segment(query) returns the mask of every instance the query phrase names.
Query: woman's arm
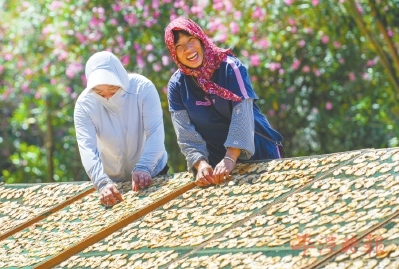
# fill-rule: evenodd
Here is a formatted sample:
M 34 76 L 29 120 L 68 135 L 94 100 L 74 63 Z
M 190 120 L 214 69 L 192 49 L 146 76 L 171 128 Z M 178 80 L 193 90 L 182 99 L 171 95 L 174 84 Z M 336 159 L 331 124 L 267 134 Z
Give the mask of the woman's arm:
M 182 152 L 185 156 L 187 161 L 188 169 L 192 169 L 193 167 L 197 169 L 199 164 L 199 160 L 204 160 L 208 163 L 209 162 L 208 157 L 209 154 L 207 150 L 205 141 L 204 141 L 199 133 L 195 129 L 191 122 L 186 110 L 180 110 L 178 111 L 171 111 L 172 122 L 176 133 L 177 137 L 178 144 Z
M 95 125 L 79 103 L 76 103 L 74 111 L 74 125 L 75 123 L 76 136 L 82 163 L 84 167 L 86 172 L 93 183 L 94 187 L 99 191 L 108 184 L 112 184 L 114 182 L 104 173 L 103 166 L 101 160 L 99 156 L 99 152 L 97 146 Z
M 146 139 L 143 152 L 141 156 L 139 161 L 133 170 L 133 174 L 136 171 L 142 171 L 148 173 L 151 177 L 155 176 L 153 172 L 157 164 L 162 157 L 165 151 L 164 140 L 165 140 L 165 136 L 163 120 L 163 114 L 160 99 L 157 91 L 155 87 L 152 83 L 148 83 L 146 89 L 143 91 L 147 94 L 143 99 L 142 108 L 143 106 L 143 117 L 142 117 Z
M 254 136 L 254 126 L 253 103 L 253 99 L 249 98 L 243 100 L 233 108 L 232 117 L 227 138 L 224 144 L 227 150 L 226 156 L 234 158 L 237 153 L 237 151 L 233 152 L 229 152 L 229 148 L 240 149 L 239 156 L 236 157 L 240 159 L 247 160 L 255 153 Z

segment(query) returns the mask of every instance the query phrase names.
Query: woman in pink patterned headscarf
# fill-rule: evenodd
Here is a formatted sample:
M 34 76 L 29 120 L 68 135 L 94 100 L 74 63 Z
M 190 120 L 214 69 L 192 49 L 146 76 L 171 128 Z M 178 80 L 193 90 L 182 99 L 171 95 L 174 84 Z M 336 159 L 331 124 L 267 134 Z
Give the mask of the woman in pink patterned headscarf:
M 172 21 L 165 29 L 165 43 L 178 69 L 171 78 L 168 85 L 168 99 L 174 127 L 177 134 L 178 143 L 187 160 L 188 168 L 196 171 L 196 181 L 197 185 L 221 184 L 234 168 L 237 160 L 256 160 L 281 158 L 280 151 L 282 136 L 272 128 L 265 117 L 254 103 L 258 98 L 252 88 L 246 68 L 234 55 L 230 49 L 224 49 L 217 47 L 197 24 L 188 18 L 181 17 Z

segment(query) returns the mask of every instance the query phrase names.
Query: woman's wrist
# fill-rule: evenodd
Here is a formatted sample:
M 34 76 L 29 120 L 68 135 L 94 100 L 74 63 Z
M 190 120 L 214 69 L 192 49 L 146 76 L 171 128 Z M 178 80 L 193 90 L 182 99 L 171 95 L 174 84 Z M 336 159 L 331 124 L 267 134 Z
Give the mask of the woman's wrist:
M 226 156 L 223 158 L 230 161 L 235 165 L 236 164 L 236 160 L 231 157 L 227 156 Z
M 205 166 L 209 166 L 208 162 L 203 158 L 201 158 L 201 159 L 197 161 L 194 165 L 194 167 L 198 172 L 201 168 L 201 167 Z

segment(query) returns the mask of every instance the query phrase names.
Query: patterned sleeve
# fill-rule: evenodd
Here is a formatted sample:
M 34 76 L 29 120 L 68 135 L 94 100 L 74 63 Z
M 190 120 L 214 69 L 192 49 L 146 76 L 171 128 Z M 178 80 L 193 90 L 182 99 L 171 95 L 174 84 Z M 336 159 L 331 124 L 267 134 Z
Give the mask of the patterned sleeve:
M 196 131 L 190 120 L 189 116 L 186 110 L 179 110 L 177 111 L 171 111 L 172 122 L 177 136 L 177 140 L 180 148 L 182 152 L 186 157 L 188 169 L 191 170 L 196 162 L 197 162 L 201 159 L 205 159 L 209 163 L 208 156 L 209 154 L 207 150 L 205 142 L 202 138 L 200 134 Z
M 233 108 L 232 117 L 228 134 L 227 139 L 223 146 L 228 147 L 237 148 L 241 149 L 241 153 L 238 159 L 246 160 L 250 159 L 255 152 L 254 135 L 254 126 L 253 103 L 253 99 L 249 98 L 250 99 L 245 99 L 239 103 Z

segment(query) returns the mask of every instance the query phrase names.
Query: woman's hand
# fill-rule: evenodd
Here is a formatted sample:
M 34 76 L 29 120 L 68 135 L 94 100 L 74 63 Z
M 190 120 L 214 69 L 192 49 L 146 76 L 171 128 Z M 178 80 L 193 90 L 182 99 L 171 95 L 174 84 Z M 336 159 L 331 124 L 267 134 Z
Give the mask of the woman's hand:
M 216 165 L 213 173 L 215 184 L 221 184 L 230 176 L 230 172 L 234 169 L 235 165 L 234 158 L 233 160 L 227 159 L 229 158 L 224 158 Z
M 215 182 L 213 178 L 213 170 L 211 166 L 204 160 L 201 160 L 194 165 L 198 172 L 197 172 L 195 184 L 198 186 L 207 186 L 211 184 L 215 184 Z
M 100 192 L 100 200 L 103 205 L 108 207 L 111 206 L 112 206 L 119 202 L 123 201 L 123 200 L 122 196 L 114 185 L 115 184 L 107 184 Z
M 142 171 L 134 171 L 132 175 L 132 187 L 133 191 L 138 191 L 141 187 L 141 189 L 146 187 L 150 185 L 152 183 L 152 179 L 150 174 L 146 172 Z

